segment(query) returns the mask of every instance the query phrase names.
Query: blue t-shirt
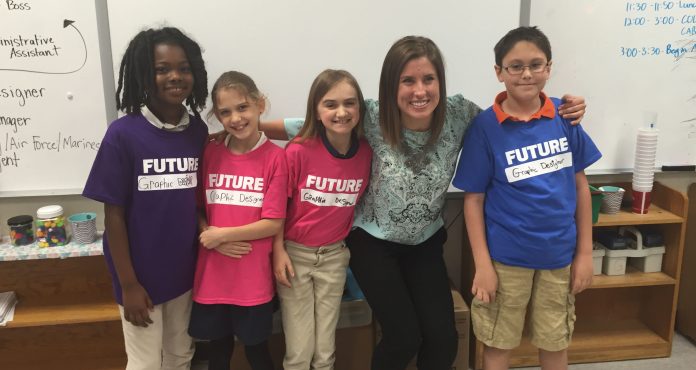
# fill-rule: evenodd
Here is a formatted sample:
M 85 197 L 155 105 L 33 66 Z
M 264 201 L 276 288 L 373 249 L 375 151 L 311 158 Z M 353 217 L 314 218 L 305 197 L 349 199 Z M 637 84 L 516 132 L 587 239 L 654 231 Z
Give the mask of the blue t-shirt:
M 572 262 L 577 240 L 575 217 L 577 198 L 575 182 L 575 173 L 582 171 L 601 157 L 601 153 L 580 125 L 573 126 L 558 114 L 557 108 L 560 103 L 559 99 L 552 99 L 554 118 L 542 117 L 526 122 L 508 120 L 500 124 L 492 107 L 477 116 L 466 134 L 453 184 L 466 192 L 485 193 L 484 214 L 488 247 L 492 259 L 507 265 L 536 269 L 554 269 L 566 266 Z
M 83 196 L 105 203 L 124 207 L 131 262 L 138 280 L 147 292 L 154 304 L 159 304 L 177 297 L 192 288 L 197 248 L 197 223 L 196 200 L 197 172 L 207 134 L 207 127 L 201 120 L 190 116 L 191 123 L 184 131 L 174 132 L 158 129 L 138 113 L 127 115 L 115 121 L 109 126 L 96 157 L 83 192 Z M 107 228 L 104 238 L 104 255 L 111 274 L 117 303 L 122 304 L 121 288 L 111 256 L 109 244 L 109 232 Z

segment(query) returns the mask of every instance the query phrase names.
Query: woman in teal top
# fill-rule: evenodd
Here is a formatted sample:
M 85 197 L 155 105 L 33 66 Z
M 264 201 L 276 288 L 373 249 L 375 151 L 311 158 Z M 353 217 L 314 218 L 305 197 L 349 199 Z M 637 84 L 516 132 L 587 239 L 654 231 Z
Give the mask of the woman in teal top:
M 354 229 L 346 240 L 351 252 L 350 266 L 382 328 L 382 339 L 375 349 L 371 369 L 403 369 L 417 353 L 419 369 L 430 370 L 450 369 L 456 355 L 458 338 L 455 327 L 451 294 L 442 249 L 447 237 L 442 215 L 445 198 L 456 164 L 464 133 L 471 121 L 482 109 L 459 94 L 446 98 L 444 65 L 440 51 L 432 41 L 423 37 L 408 36 L 397 41 L 388 52 L 383 64 L 379 88 L 379 101 L 367 100 L 367 113 L 365 117 L 365 134 L 373 150 L 371 181 L 356 210 Z M 268 122 L 263 129 L 272 139 L 286 139 L 297 134 L 303 123 L 301 119 L 287 119 L 283 122 Z M 584 99 L 569 97 L 564 117 L 578 119 L 584 114 Z

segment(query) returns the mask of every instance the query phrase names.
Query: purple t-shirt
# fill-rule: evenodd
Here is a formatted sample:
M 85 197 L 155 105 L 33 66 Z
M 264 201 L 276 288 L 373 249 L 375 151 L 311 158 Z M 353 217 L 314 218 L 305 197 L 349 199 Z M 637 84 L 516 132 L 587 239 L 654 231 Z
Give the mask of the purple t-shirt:
M 207 133 L 207 126 L 200 120 L 191 116 L 191 125 L 179 133 L 157 129 L 140 114 L 129 114 L 115 121 L 109 126 L 96 157 L 83 192 L 83 196 L 105 203 L 124 206 L 131 261 L 138 280 L 148 293 L 154 304 L 159 304 L 177 297 L 192 288 L 197 248 L 197 224 L 196 203 L 197 171 Z M 122 305 L 121 288 L 110 253 L 107 229 L 104 238 L 104 253 L 112 278 L 116 300 Z

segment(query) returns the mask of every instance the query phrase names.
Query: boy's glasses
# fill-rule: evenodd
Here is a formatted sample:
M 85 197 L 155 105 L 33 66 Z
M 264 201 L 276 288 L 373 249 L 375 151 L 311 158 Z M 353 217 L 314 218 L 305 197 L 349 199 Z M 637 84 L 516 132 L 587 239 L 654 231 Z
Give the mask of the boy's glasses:
M 549 64 L 548 62 L 544 63 L 533 63 L 529 65 L 517 64 L 512 64 L 503 68 L 511 75 L 519 75 L 523 73 L 525 69 L 529 69 L 530 73 L 540 73 L 545 71 Z

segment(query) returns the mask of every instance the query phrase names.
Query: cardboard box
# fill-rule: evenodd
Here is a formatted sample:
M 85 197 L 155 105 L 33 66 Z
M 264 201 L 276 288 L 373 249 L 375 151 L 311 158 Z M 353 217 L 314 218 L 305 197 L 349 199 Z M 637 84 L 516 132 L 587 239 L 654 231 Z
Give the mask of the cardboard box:
M 470 312 L 469 308 L 459 292 L 452 286 L 451 291 L 454 305 L 455 323 L 459 338 L 457 355 L 451 369 L 454 370 L 469 370 L 469 343 L 470 321 Z M 375 343 L 378 343 L 381 338 L 381 331 L 378 324 L 375 319 Z M 405 370 L 417 370 L 416 359 L 414 358 Z

